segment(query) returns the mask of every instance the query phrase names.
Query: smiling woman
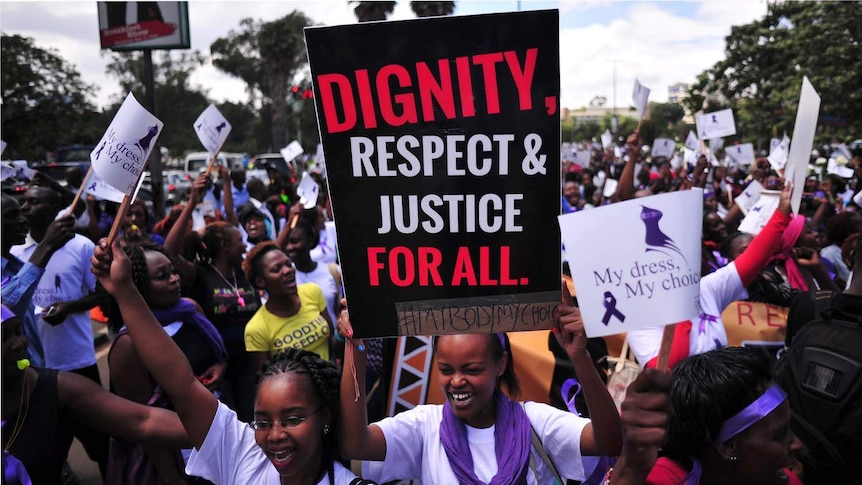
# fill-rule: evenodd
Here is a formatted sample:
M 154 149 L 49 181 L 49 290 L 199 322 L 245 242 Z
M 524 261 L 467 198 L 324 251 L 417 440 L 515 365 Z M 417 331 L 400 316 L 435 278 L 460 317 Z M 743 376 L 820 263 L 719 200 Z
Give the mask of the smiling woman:
M 106 291 L 114 297 L 127 324 L 134 348 L 147 370 L 170 396 L 194 447 L 187 468 L 190 473 L 218 484 L 250 483 L 254 484 L 277 483 L 347 485 L 361 482 L 341 465 L 337 440 L 339 435 L 339 371 L 335 365 L 308 351 L 290 348 L 278 353 L 261 374 L 251 424 L 238 420 L 234 411 L 218 401 L 196 376 L 176 342 L 166 334 L 133 281 L 133 264 L 116 242 L 110 247 L 103 238 L 92 259 L 92 270 Z M 285 261 L 281 261 L 283 278 L 279 279 L 286 290 L 295 289 L 289 270 L 283 269 Z M 276 274 L 278 269 L 270 265 L 271 273 Z
M 517 401 L 519 389 L 505 334 L 459 334 L 436 337 L 434 347 L 438 364 L 438 381 L 447 401 L 442 405 L 422 405 L 368 425 L 364 395 L 365 357 L 362 345 L 348 344 L 345 361 L 341 387 L 342 448 L 346 458 L 363 460 L 363 474 L 368 478 L 381 481 L 420 479 L 422 483 L 501 484 L 553 484 L 557 479 L 586 480 L 582 457 L 591 455 L 614 456 L 619 453 L 621 442 L 619 414 L 586 349 L 586 338 L 579 310 L 568 301 L 555 311 L 556 323 L 555 334 L 574 366 L 590 412 L 590 419 L 542 403 Z M 338 332 L 347 339 L 353 334 L 347 311 L 343 309 L 338 322 Z
M 301 348 L 315 353 L 325 360 L 330 360 L 330 340 L 332 329 L 324 295 L 316 283 L 297 284 L 296 271 L 289 257 L 272 240 L 256 244 L 243 263 L 247 279 L 257 288 L 266 292 L 266 302 L 251 319 L 245 329 L 245 343 L 255 369 L 259 369 L 270 357 L 287 348 Z

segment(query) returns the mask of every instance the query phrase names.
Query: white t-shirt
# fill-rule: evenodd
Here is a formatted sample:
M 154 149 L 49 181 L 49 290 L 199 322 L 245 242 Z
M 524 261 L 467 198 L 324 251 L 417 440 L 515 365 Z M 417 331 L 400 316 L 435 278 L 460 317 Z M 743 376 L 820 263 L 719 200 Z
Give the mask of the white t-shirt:
M 320 263 L 326 264 L 331 263 L 335 263 L 337 259 L 336 237 L 335 224 L 333 221 L 325 221 L 324 228 L 320 233 L 318 245 L 310 251 L 311 259 Z
M 278 472 L 255 441 L 254 430 L 238 419 L 235 412 L 220 402 L 215 416 L 200 450 L 193 450 L 186 466 L 186 473 L 193 476 L 203 477 L 217 485 L 225 484 L 262 485 L 276 485 L 280 483 L 280 477 Z M 335 484 L 330 484 L 328 474 L 319 481 L 317 485 L 349 485 L 356 476 L 336 461 L 334 464 Z
M 696 355 L 728 345 L 727 335 L 721 317 L 723 311 L 731 302 L 748 299 L 748 293 L 742 282 L 735 264 L 732 262 L 701 278 L 700 283 L 700 296 L 701 316 L 698 321 L 692 321 L 689 348 L 689 355 Z M 658 355 L 663 333 L 663 327 L 647 327 L 628 331 L 627 338 L 631 349 L 641 367 Z
M 96 364 L 96 358 L 93 343 L 92 324 L 88 311 L 70 314 L 63 322 L 55 326 L 49 325 L 42 320 L 41 315 L 45 308 L 54 303 L 78 300 L 95 290 L 96 277 L 90 270 L 90 258 L 93 254 L 95 245 L 92 241 L 77 233 L 74 237 L 52 255 L 34 292 L 33 299 L 37 316 L 36 320 L 45 355 L 45 367 L 55 369 L 68 371 L 80 369 Z M 10 252 L 23 261 L 28 261 L 38 244 L 28 236 L 25 244 L 12 247 Z
M 443 405 L 421 405 L 375 423 L 382 430 L 386 440 L 386 456 L 384 461 L 363 461 L 363 477 L 381 483 L 393 480 L 419 479 L 422 484 L 453 484 L 458 483 L 440 439 L 440 427 L 443 409 Z M 524 402 L 524 408 L 547 453 L 563 478 L 583 481 L 585 477 L 580 449 L 580 439 L 583 430 L 590 420 L 542 403 Z M 474 464 L 474 471 L 480 479 L 488 483 L 498 469 L 494 444 L 494 427 L 483 429 L 472 429 L 468 426 L 468 438 Z M 535 449 L 531 448 L 532 461 L 536 468 L 536 474 L 531 467 L 527 473 L 527 484 L 532 485 L 554 484 L 554 476 Z
M 296 276 L 297 284 L 314 283 L 320 287 L 326 300 L 327 310 L 333 325 L 337 323 L 337 317 L 335 311 L 337 300 L 340 296 L 338 293 L 338 287 L 336 282 L 332 275 L 329 264 L 323 263 L 318 263 L 316 269 L 307 273 L 296 271 Z

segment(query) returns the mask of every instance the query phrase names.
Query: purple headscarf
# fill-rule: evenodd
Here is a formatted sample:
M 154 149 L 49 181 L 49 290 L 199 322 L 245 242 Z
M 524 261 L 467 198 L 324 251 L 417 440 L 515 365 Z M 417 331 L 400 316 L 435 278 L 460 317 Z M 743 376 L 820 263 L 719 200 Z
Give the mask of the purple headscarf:
M 498 389 L 494 395 L 496 414 L 494 435 L 495 439 L 495 453 L 499 469 L 488 485 L 519 485 L 526 484 L 526 480 L 531 446 L 531 424 L 522 406 L 517 402 L 512 401 Z M 466 424 L 455 416 L 448 401 L 443 404 L 443 416 L 440 428 L 441 441 L 452 469 L 461 484 L 474 485 L 485 485 L 474 473 L 472 455 L 467 437 Z

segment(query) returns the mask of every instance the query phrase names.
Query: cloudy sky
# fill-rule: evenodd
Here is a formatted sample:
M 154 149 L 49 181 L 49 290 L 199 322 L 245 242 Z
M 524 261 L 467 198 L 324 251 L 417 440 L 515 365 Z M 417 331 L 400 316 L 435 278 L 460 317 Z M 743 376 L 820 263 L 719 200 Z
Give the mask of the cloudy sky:
M 606 96 L 609 106 L 615 98 L 617 106 L 629 106 L 635 77 L 652 90 L 650 101 L 667 101 L 667 86 L 679 82 L 692 83 L 697 75 L 723 57 L 724 41 L 732 26 L 744 24 L 763 17 L 768 9 L 764 0 L 714 0 L 690 2 L 581 0 L 542 1 L 536 0 L 506 1 L 457 0 L 455 15 L 464 15 L 554 8 L 560 10 L 561 80 L 561 106 L 571 108 L 586 106 L 594 96 Z M 84 80 L 99 87 L 96 102 L 101 107 L 122 96 L 117 81 L 105 74 L 106 58 L 100 50 L 96 1 L 34 1 L 20 2 L 4 0 L 0 4 L 0 29 L 5 34 L 17 34 L 33 38 L 39 47 L 55 49 L 81 72 Z M 192 48 L 208 55 L 211 42 L 238 27 L 240 19 L 250 17 L 266 21 L 279 18 L 296 9 L 301 10 L 318 24 L 331 25 L 356 23 L 353 8 L 346 0 L 218 1 L 191 0 L 188 5 Z M 246 101 L 242 83 L 209 65 L 197 71 L 191 81 L 206 90 L 212 101 Z M 391 20 L 413 18 L 408 1 L 400 0 Z

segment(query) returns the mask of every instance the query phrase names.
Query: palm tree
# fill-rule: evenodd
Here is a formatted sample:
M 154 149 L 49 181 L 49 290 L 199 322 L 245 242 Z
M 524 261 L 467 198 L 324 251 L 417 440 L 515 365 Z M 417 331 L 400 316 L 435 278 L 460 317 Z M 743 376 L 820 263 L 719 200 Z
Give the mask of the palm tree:
M 395 8 L 396 1 L 360 1 L 350 0 L 348 4 L 355 4 L 354 12 L 359 22 L 376 21 L 386 20 L 388 16 L 392 14 Z
M 453 15 L 455 8 L 455 1 L 411 1 L 410 6 L 415 15 L 420 18 L 425 17 L 442 16 Z

